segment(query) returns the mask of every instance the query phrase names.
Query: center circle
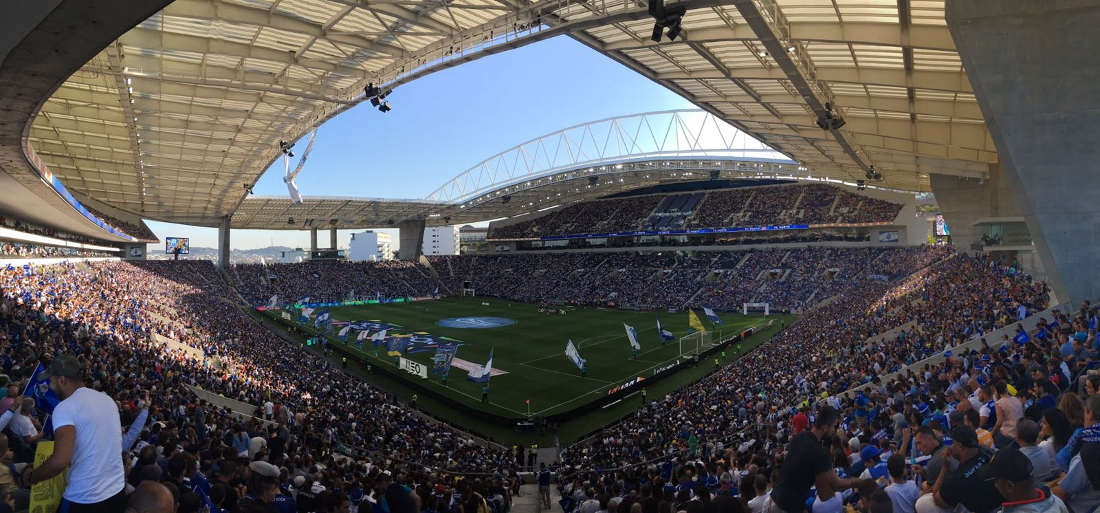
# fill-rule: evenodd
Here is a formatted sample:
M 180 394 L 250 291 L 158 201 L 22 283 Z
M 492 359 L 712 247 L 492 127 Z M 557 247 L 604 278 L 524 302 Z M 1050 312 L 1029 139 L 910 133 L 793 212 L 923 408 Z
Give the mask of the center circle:
M 462 329 L 481 329 L 501 327 L 511 325 L 516 323 L 514 319 L 499 317 L 482 317 L 462 317 L 443 319 L 436 322 L 437 325 L 442 327 Z

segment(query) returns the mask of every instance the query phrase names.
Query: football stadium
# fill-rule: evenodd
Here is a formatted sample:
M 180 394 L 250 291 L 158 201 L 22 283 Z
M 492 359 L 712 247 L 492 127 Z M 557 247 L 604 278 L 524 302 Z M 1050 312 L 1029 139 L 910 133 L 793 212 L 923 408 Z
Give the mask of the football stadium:
M 1100 512 L 1100 271 L 1093 244 L 1100 240 L 1100 186 L 1095 178 L 1100 3 L 1093 0 L 637 0 L 41 0 L 7 2 L 0 39 L 0 422 L 0 512 L 333 513 L 560 513 Z

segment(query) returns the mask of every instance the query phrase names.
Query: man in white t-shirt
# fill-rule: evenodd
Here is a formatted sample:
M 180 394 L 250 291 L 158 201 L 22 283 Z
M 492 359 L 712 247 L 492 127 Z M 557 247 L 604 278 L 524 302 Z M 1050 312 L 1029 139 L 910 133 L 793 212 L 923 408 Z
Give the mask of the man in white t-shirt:
M 22 400 L 18 413 L 13 416 L 10 422 L 9 427 L 14 434 L 22 439 L 28 445 L 33 445 L 42 437 L 37 423 L 32 416 L 35 406 L 35 399 L 29 397 Z
M 54 409 L 53 420 L 55 445 L 53 454 L 37 467 L 29 467 L 23 474 L 23 485 L 28 486 L 54 477 L 69 467 L 66 477 L 66 485 L 59 510 L 71 513 L 113 511 L 122 511 L 126 508 L 125 478 L 120 449 L 122 442 L 121 422 L 114 401 L 107 395 L 84 386 L 84 369 L 82 363 L 73 355 L 56 356 L 41 378 L 49 378 L 50 387 L 61 401 Z

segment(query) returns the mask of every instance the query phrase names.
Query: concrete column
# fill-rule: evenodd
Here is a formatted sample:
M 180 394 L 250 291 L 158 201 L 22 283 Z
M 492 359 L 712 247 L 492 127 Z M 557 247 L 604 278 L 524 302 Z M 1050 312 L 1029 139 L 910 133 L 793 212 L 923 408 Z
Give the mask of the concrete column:
M 225 216 L 219 225 L 218 230 L 218 265 L 223 269 L 228 269 L 230 262 L 230 217 Z
M 422 246 L 425 228 L 425 220 L 410 220 L 398 223 L 400 247 L 399 252 L 401 260 L 417 261 L 422 253 Z
M 1100 151 L 1094 136 L 1100 132 L 1100 95 L 1096 95 L 1096 84 L 1100 82 L 1100 38 L 1082 36 L 1094 34 L 1100 23 L 1100 0 L 1066 0 L 1055 2 L 1037 2 L 1033 0 L 947 0 L 946 20 L 984 117 L 1009 186 L 1012 191 L 1047 273 L 1047 280 L 1057 296 L 1074 302 L 1100 297 L 1100 267 L 1096 265 L 1095 249 L 1100 241 L 1100 181 L 1096 180 Z
M 311 253 L 318 249 L 318 229 L 315 227 L 310 227 L 310 249 Z
M 338 249 L 338 242 L 337 229 L 334 227 L 330 229 L 330 247 L 334 250 Z
M 996 217 L 1018 217 L 1022 215 L 1001 165 L 994 164 L 989 166 L 989 175 L 987 179 L 964 178 L 950 175 L 930 174 L 930 181 L 937 203 L 950 231 L 952 240 L 959 251 L 972 252 L 971 245 L 981 242 L 981 228 L 972 226 L 977 219 Z

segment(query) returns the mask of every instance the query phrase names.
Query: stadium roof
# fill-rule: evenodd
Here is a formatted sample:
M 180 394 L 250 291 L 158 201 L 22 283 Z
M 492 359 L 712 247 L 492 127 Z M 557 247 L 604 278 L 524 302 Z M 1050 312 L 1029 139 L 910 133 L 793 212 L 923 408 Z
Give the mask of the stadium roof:
M 651 42 L 653 22 L 644 3 L 560 0 L 177 0 L 120 37 L 69 78 L 44 105 L 29 133 L 29 143 L 68 188 L 149 219 L 211 225 L 225 216 L 246 219 L 247 190 L 279 155 L 278 141 L 296 139 L 341 111 L 366 100 L 364 85 L 375 84 L 386 90 L 441 69 L 561 34 L 569 35 L 667 87 L 788 156 L 816 176 L 855 181 L 873 164 L 884 176 L 884 186 L 906 190 L 928 190 L 927 172 L 984 177 L 997 156 L 944 21 L 943 0 L 684 0 L 683 34 L 674 41 Z M 846 124 L 826 131 L 816 125 L 831 113 Z

